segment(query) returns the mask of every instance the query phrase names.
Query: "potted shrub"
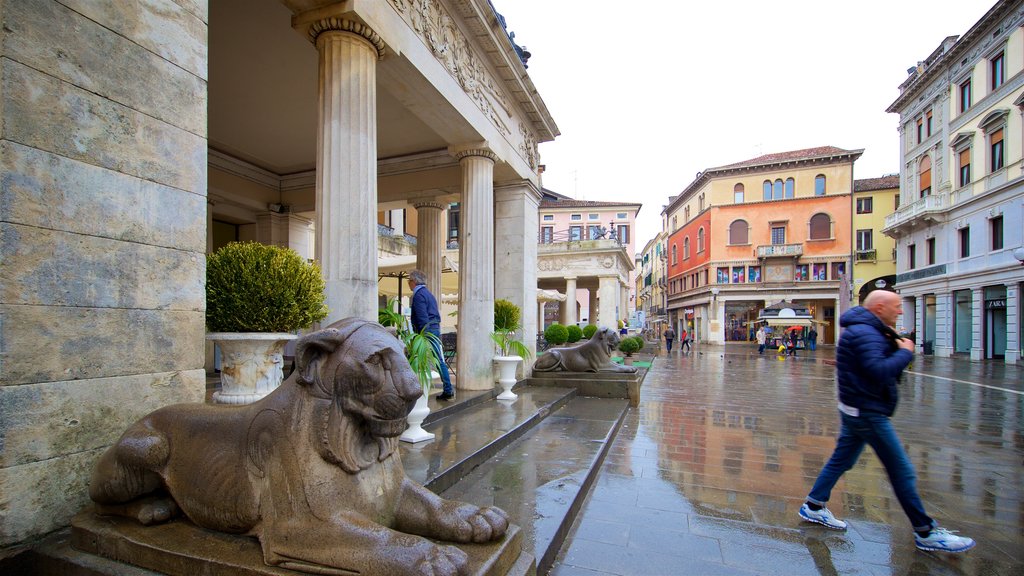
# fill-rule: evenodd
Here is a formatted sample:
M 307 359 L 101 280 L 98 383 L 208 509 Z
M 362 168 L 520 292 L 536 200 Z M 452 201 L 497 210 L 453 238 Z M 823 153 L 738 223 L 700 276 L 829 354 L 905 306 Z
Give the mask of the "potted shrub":
M 568 336 L 568 332 L 566 327 L 557 323 L 553 323 L 546 328 L 544 332 L 544 336 L 549 345 L 560 345 L 566 343 Z
M 282 382 L 283 349 L 287 341 L 297 338 L 295 333 L 327 317 L 324 292 L 325 285 L 318 265 L 308 262 L 291 249 L 251 242 L 233 242 L 212 253 L 207 260 L 206 297 L 206 312 L 207 338 L 218 344 L 221 350 L 221 390 L 213 394 L 214 403 L 247 404 L 266 396 Z
M 636 337 L 628 337 L 621 340 L 619 344 L 618 349 L 624 353 L 625 357 L 623 360 L 624 364 L 628 365 L 632 365 L 632 355 L 643 347 L 643 342 Z
M 582 339 L 583 335 L 583 330 L 576 324 L 566 326 L 567 332 L 567 343 L 575 343 Z
M 503 386 L 503 392 L 496 397 L 500 400 L 515 400 L 518 396 L 511 391 L 517 380 L 516 375 L 519 364 L 523 359 L 531 356 L 529 348 L 520 340 L 515 337 L 515 333 L 521 329 L 520 321 L 521 313 L 520 308 L 508 300 L 500 299 L 495 301 L 494 308 L 494 331 L 490 336 L 498 348 L 498 354 L 495 358 L 499 369 L 499 375 L 498 382 Z
M 423 429 L 421 425 L 430 411 L 428 402 L 434 374 L 439 368 L 439 362 L 433 351 L 434 341 L 440 346 L 439 338 L 425 329 L 418 333 L 413 332 L 409 326 L 408 320 L 399 310 L 399 302 L 394 298 L 389 300 L 386 306 L 378 310 L 378 322 L 383 326 L 395 328 L 397 338 L 402 341 L 411 368 L 418 378 L 423 392 L 407 417 L 408 425 L 399 440 L 413 443 L 433 439 L 435 435 Z
M 593 324 L 589 324 L 582 329 L 583 334 L 583 338 L 587 340 L 591 339 L 598 329 L 597 325 Z

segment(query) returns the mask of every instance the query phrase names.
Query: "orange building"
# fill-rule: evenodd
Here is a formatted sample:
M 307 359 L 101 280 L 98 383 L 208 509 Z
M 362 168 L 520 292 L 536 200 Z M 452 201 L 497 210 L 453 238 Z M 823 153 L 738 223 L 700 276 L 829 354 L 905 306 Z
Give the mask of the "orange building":
M 689 329 L 699 341 L 718 343 L 752 340 L 758 324 L 757 319 L 762 309 L 784 300 L 806 308 L 814 319 L 804 323 L 817 329 L 819 343 L 834 344 L 836 337 L 835 319 L 849 304 L 851 267 L 853 164 L 863 151 L 824 147 L 770 154 L 747 161 L 705 170 L 663 210 L 664 220 L 668 225 L 668 308 L 670 320 L 676 330 Z

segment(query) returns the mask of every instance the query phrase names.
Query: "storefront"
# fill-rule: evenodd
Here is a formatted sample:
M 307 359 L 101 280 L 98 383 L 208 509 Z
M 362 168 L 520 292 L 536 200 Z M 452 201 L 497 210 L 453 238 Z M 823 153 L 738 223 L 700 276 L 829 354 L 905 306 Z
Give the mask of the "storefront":
M 725 301 L 725 309 L 724 336 L 726 341 L 754 341 L 757 328 L 758 315 L 763 307 L 763 299 L 754 301 Z

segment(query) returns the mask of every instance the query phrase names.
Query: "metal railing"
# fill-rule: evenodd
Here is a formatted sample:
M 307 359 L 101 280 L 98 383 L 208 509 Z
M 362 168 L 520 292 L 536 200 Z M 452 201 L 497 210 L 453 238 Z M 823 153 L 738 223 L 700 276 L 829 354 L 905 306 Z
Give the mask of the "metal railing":
M 877 260 L 876 254 L 876 250 L 872 249 L 873 250 L 860 250 L 856 251 L 855 256 L 855 261 L 873 261 Z
M 585 227 L 581 227 L 578 231 L 570 229 L 548 231 L 542 228 L 538 234 L 538 243 L 543 244 L 548 244 L 585 241 L 594 240 L 611 240 L 621 245 L 623 242 L 618 238 L 615 230 L 608 230 L 591 235 L 592 231 Z

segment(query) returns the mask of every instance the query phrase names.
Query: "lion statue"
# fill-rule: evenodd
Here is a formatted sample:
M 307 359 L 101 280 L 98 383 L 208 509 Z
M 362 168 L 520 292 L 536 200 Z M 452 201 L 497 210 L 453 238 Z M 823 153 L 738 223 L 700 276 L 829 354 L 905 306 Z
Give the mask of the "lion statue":
M 400 341 L 378 324 L 351 317 L 298 340 L 296 350 L 296 370 L 277 390 L 258 402 L 243 406 L 180 404 L 156 410 L 132 425 L 101 458 L 92 476 L 89 491 L 99 513 L 129 516 L 147 525 L 167 521 L 180 512 L 203 528 L 258 537 L 266 564 L 310 573 L 411 574 L 460 574 L 466 571 L 468 556 L 456 546 L 433 543 L 430 539 L 459 543 L 483 543 L 503 538 L 509 526 L 508 515 L 501 509 L 445 500 L 405 476 L 397 443 L 421 388 L 405 357 Z
M 582 344 L 575 346 L 549 349 L 539 356 L 532 370 L 538 372 L 554 372 L 558 371 L 575 372 L 611 372 L 636 373 L 637 367 L 617 364 L 611 361 L 611 353 L 618 347 L 620 340 L 619 336 L 612 328 L 601 328 L 595 332 L 591 338 Z

